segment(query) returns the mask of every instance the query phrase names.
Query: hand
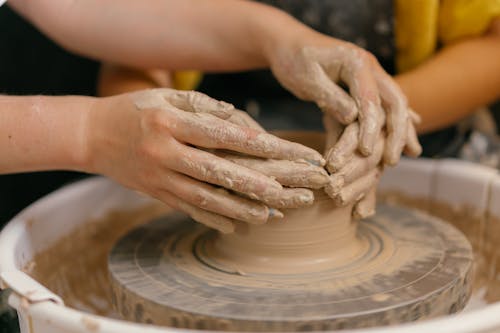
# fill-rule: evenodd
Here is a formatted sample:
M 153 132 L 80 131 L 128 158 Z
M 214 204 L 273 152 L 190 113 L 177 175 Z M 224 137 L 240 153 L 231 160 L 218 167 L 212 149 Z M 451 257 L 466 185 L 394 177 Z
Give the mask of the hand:
M 378 180 L 383 168 L 383 155 L 386 139 L 382 130 L 375 143 L 373 153 L 367 157 L 356 152 L 357 141 L 359 137 L 359 126 L 357 122 L 353 123 L 345 128 L 329 116 L 325 115 L 324 122 L 327 133 L 326 167 L 330 174 L 330 183 L 325 187 L 325 191 L 341 206 L 349 204 L 356 203 L 353 213 L 357 218 L 365 218 L 375 213 L 375 194 Z M 420 155 L 422 149 L 418 141 L 415 129 L 416 119 L 408 121 L 404 149 L 406 154 L 413 157 Z
M 299 189 L 295 192 L 285 191 L 278 182 L 263 174 L 216 156 L 202 149 L 223 149 L 257 157 L 292 161 L 305 160 L 318 165 L 324 165 L 324 160 L 318 152 L 299 144 L 286 141 L 264 132 L 235 124 L 243 120 L 230 104 L 214 100 L 204 94 L 166 89 L 154 89 L 99 99 L 90 112 L 88 126 L 90 170 L 110 177 L 129 187 L 148 194 L 163 201 L 174 208 L 184 211 L 197 221 L 225 232 L 233 231 L 233 219 L 254 223 L 264 223 L 270 217 L 282 216 L 281 212 L 270 207 L 278 201 L 283 208 L 310 204 L 313 200 L 312 192 L 306 189 Z M 243 194 L 245 198 L 235 193 Z
M 397 163 L 406 139 L 406 125 L 410 115 L 406 100 L 399 87 L 393 80 L 382 68 L 372 54 L 352 44 L 325 36 L 311 31 L 305 35 L 301 34 L 291 42 L 283 42 L 271 49 L 270 57 L 271 69 L 281 84 L 301 99 L 314 102 L 326 113 L 342 124 L 347 125 L 358 119 L 359 123 L 359 136 L 357 140 L 359 151 L 366 156 L 371 154 L 380 132 L 385 125 L 387 140 L 385 147 L 384 160 L 386 164 L 393 165 Z M 346 84 L 349 89 L 349 94 L 338 84 Z
M 330 182 L 328 175 L 324 168 L 305 161 L 297 161 L 270 159 L 266 159 L 245 155 L 232 153 L 225 151 L 213 151 L 216 155 L 234 163 L 259 172 L 268 176 L 274 179 L 284 186 L 295 188 L 306 188 L 317 189 L 322 188 Z M 232 116 L 227 120 L 242 126 L 249 127 L 261 132 L 266 132 L 258 123 L 245 112 L 237 110 L 236 109 Z M 299 190 L 285 189 L 285 191 L 294 192 Z M 280 208 L 280 204 L 272 206 Z

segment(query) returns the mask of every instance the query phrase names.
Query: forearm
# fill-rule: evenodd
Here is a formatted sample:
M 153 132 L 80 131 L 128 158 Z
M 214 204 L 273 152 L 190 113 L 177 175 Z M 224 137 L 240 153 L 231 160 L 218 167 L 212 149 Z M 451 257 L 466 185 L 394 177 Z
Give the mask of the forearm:
M 167 0 L 163 1 L 145 0 L 141 1 L 129 0 L 118 1 L 104 0 L 62 0 L 58 1 L 46 0 L 35 1 L 23 0 L 11 0 L 10 5 L 36 25 L 45 33 L 63 46 L 78 53 L 98 59 L 136 67 L 148 68 L 189 69 L 226 71 L 258 68 L 268 66 L 265 50 L 273 45 L 277 38 L 291 38 L 300 31 L 310 30 L 279 10 L 250 1 L 236 0 Z
M 397 76 L 396 80 L 408 98 L 410 106 L 422 117 L 422 123 L 419 128 L 419 132 L 423 133 L 448 126 L 468 115 L 478 107 L 486 105 L 497 100 L 500 96 L 500 34 L 492 33 L 482 37 L 469 40 L 447 47 L 423 65 L 407 73 Z
M 86 153 L 85 149 L 86 127 L 86 116 L 94 98 L 82 97 L 55 97 L 33 96 L 26 97 L 0 96 L 0 174 L 33 171 L 53 170 L 58 169 L 85 171 Z
M 141 90 L 156 88 L 171 88 L 172 86 L 170 72 L 163 70 L 138 70 L 127 67 L 108 64 L 102 64 L 100 70 L 98 79 L 97 92 L 99 97 L 110 96 Z

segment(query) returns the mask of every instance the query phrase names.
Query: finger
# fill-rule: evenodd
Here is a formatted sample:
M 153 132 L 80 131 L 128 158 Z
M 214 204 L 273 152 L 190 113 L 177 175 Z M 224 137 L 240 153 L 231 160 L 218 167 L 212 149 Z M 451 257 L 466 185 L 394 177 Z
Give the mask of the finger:
M 325 129 L 326 133 L 325 154 L 335 145 L 343 131 L 345 126 L 342 125 L 330 115 L 324 114 L 323 117 L 323 122 Z
M 414 125 L 419 125 L 422 121 L 421 116 L 415 112 L 415 111 L 410 108 L 407 110 L 409 111 L 409 115 Z
M 370 154 L 373 150 L 374 144 L 381 130 L 384 119 L 384 114 L 382 110 L 377 83 L 373 75 L 372 70 L 371 62 L 367 56 L 360 59 L 351 59 L 352 65 L 340 72 L 340 78 L 348 84 L 350 93 L 358 107 L 358 120 L 360 124 L 360 132 L 359 149 L 362 154 L 366 156 Z
M 258 157 L 289 160 L 298 160 L 303 159 L 316 165 L 324 165 L 325 161 L 319 152 L 300 144 L 284 140 L 268 133 L 264 133 L 247 127 L 242 127 L 220 119 L 208 114 L 191 114 L 177 110 L 168 110 L 176 113 L 170 121 L 175 122 L 171 128 L 173 134 L 178 140 L 206 148 L 225 149 L 239 152 Z
M 158 89 L 158 92 L 171 104 L 181 110 L 196 113 L 206 113 L 222 119 L 226 119 L 232 116 L 235 110 L 234 106 L 232 104 L 214 99 L 205 94 L 195 91 L 185 91 L 170 89 Z
M 210 97 L 201 93 L 192 91 L 182 91 L 166 88 L 159 88 L 139 91 L 130 95 L 135 105 L 138 109 L 163 108 L 168 105 L 171 105 L 181 110 L 196 113 L 206 113 L 211 114 L 218 118 L 225 119 L 229 118 L 234 110 L 234 106 L 228 103 L 210 98 Z
M 389 75 L 377 64 L 375 71 L 383 106 L 386 111 L 386 126 L 387 134 L 386 149 L 384 159 L 386 164 L 390 165 L 394 165 L 398 163 L 402 151 L 406 140 L 407 120 L 409 116 L 406 98 L 399 87 Z
M 409 123 L 407 119 L 400 127 L 398 131 L 404 131 L 404 141 L 400 141 L 399 135 L 398 133 L 396 138 L 393 131 L 392 135 L 388 132 L 386 139 L 386 143 L 385 148 L 383 160 L 386 165 L 392 166 L 396 165 L 399 161 L 404 148 L 405 148 L 406 142 L 408 135 L 408 127 Z
M 279 209 L 286 209 L 306 207 L 312 205 L 314 201 L 314 196 L 313 192 L 307 189 L 299 188 L 284 188 L 278 196 L 266 199 L 263 202 L 271 207 L 275 207 Z
M 360 129 L 358 150 L 365 156 L 370 155 L 373 151 L 376 140 L 382 129 L 383 125 L 385 121 L 385 116 L 380 106 L 378 106 L 370 102 L 363 101 L 360 108 L 359 115 L 359 125 Z
M 183 201 L 171 193 L 167 191 L 162 191 L 155 196 L 159 199 L 164 202 L 174 209 L 179 210 L 189 215 L 192 219 L 205 225 L 211 228 L 213 228 L 225 234 L 234 232 L 235 227 L 234 225 L 234 221 L 226 217 L 216 214 L 210 212 L 199 208 Z
M 256 200 L 263 201 L 268 198 L 278 196 L 282 190 L 282 186 L 274 180 L 260 173 L 238 165 L 207 152 L 177 143 L 173 143 L 170 149 L 173 156 L 179 156 L 179 158 L 171 158 L 165 159 L 165 166 L 168 168 L 189 176 L 198 180 L 223 187 L 230 190 L 245 194 L 251 198 Z
M 344 90 L 334 83 L 330 77 L 325 72 L 319 63 L 314 63 L 310 66 L 309 73 L 309 77 L 304 80 L 304 88 L 306 92 L 305 94 L 307 99 L 315 102 L 321 110 L 337 119 L 341 123 L 345 125 L 352 123 L 357 118 L 358 114 L 357 106 L 353 100 Z
M 256 158 L 244 155 L 239 155 L 222 152 L 216 152 L 218 156 L 237 164 L 256 171 L 274 179 L 282 185 L 290 187 L 299 187 L 317 189 L 324 187 L 329 181 L 328 173 L 322 168 L 303 161 L 294 161 L 267 159 Z
M 413 121 L 409 118 L 408 123 L 407 138 L 406 145 L 404 150 L 406 155 L 410 156 L 411 157 L 418 157 L 422 152 L 422 147 L 419 142 L 416 130 Z
M 370 217 L 375 214 L 376 206 L 376 186 L 374 186 L 360 201 L 355 204 L 353 211 L 353 217 L 356 219 L 362 219 Z
M 330 175 L 330 183 L 329 185 L 331 193 L 338 193 L 345 186 L 360 178 L 378 166 L 381 161 L 384 148 L 384 139 L 382 135 L 380 135 L 376 143 L 374 152 L 369 156 L 367 157 L 356 154 L 350 162 L 345 165 L 342 169 L 337 172 Z
M 336 203 L 340 206 L 345 206 L 356 202 L 363 198 L 369 189 L 375 185 L 378 180 L 381 171 L 377 168 L 372 170 L 364 176 L 358 179 L 347 186 L 343 187 L 341 191 L 337 194 L 333 196 Z M 327 193 L 328 195 L 332 196 L 328 191 L 328 187 L 326 187 Z
M 248 127 L 256 130 L 260 132 L 266 132 L 264 128 L 258 123 L 247 113 L 243 111 L 239 110 L 235 110 L 231 117 L 225 119 L 233 124 L 238 125 L 242 127 Z
M 265 205 L 243 198 L 234 194 L 230 194 L 227 190 L 215 187 L 206 183 L 201 182 L 175 172 L 168 172 L 166 176 L 169 182 L 169 190 L 182 200 L 192 205 L 211 212 L 237 220 L 255 224 L 264 224 L 272 214 L 273 217 L 283 217 L 283 214 L 277 210 L 270 211 Z
M 346 163 L 352 159 L 358 146 L 359 134 L 359 126 L 357 122 L 346 127 L 339 139 L 333 148 L 332 147 L 326 156 L 327 163 L 326 166 L 327 170 L 333 173 L 341 169 Z

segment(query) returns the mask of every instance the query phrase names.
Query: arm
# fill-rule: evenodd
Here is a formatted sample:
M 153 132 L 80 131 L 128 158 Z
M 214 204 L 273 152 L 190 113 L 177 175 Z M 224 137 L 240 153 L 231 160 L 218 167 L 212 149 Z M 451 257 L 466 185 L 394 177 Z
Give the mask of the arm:
M 384 126 L 387 130 L 387 143 L 384 154 L 385 161 L 391 165 L 397 163 L 405 140 L 408 116 L 406 100 L 398 87 L 369 53 L 351 44 L 318 33 L 281 11 L 252 1 L 234 0 L 166 0 L 162 1 L 146 0 L 141 1 L 129 0 L 116 1 L 106 0 L 38 0 L 12 0 L 11 5 L 44 32 L 69 50 L 106 61 L 138 68 L 164 68 L 170 70 L 186 69 L 209 71 L 233 71 L 269 67 L 283 86 L 302 99 L 315 102 L 321 109 L 346 125 L 358 119 L 360 124 L 359 150 L 365 155 L 371 155 L 377 137 Z M 338 84 L 340 80 L 350 88 L 348 94 Z
M 64 0 L 57 1 L 47 0 L 34 1 L 26 0 L 13 0 L 9 2 L 12 7 L 36 25 L 40 30 L 71 51 L 102 60 L 143 68 L 161 68 L 167 65 L 169 70 L 184 69 L 196 69 L 211 71 L 239 70 L 266 67 L 268 63 L 264 56 L 265 49 L 275 44 L 273 40 L 278 31 L 281 36 L 294 34 L 310 30 L 284 13 L 271 7 L 248 1 L 222 0 L 217 1 L 203 0 L 163 1 L 145 0 L 141 1 L 127 0 L 120 1 L 102 0 L 88 0 L 84 1 Z M 262 35 L 270 36 L 269 40 L 263 40 Z
M 231 122 L 235 111 L 232 105 L 214 100 L 205 95 L 194 92 L 183 92 L 170 89 L 156 89 L 104 98 L 76 97 L 20 97 L 0 96 L 0 173 L 62 169 L 99 173 L 114 179 L 124 185 L 157 198 L 177 209 L 184 211 L 198 221 L 225 232 L 233 230 L 233 219 L 255 223 L 263 223 L 270 217 L 283 216 L 278 210 L 270 208 L 287 208 L 307 205 L 313 201 L 312 192 L 306 189 L 285 189 L 275 180 L 259 172 L 236 164 L 210 153 L 211 149 L 231 150 L 251 156 L 281 160 L 310 160 L 313 173 L 324 173 L 323 169 L 313 165 L 323 165 L 324 161 L 319 153 L 307 147 L 280 139 L 262 131 Z M 233 193 L 237 191 L 255 200 L 249 200 Z M 325 175 L 323 185 L 329 179 Z
M 16 172 L 62 169 L 69 170 L 86 171 L 87 153 L 85 148 L 88 111 L 96 98 L 71 96 L 65 97 L 45 97 L 41 96 L 23 97 L 0 96 L 0 150 L 1 154 L 0 163 L 0 174 Z
M 422 118 L 422 122 L 419 128 L 419 132 L 423 133 L 441 128 L 452 124 L 471 113 L 476 108 L 495 101 L 500 97 L 500 19 L 496 19 L 487 35 L 476 38 L 466 40 L 446 47 L 434 57 L 422 65 L 413 70 L 396 77 L 397 81 L 408 98 L 409 104 Z

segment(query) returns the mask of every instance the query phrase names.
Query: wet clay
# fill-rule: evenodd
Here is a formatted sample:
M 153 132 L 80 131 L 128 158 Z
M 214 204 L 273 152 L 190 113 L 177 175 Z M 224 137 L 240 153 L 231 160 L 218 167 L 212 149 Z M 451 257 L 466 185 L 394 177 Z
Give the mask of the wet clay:
M 111 304 L 110 284 L 107 267 L 107 255 L 116 241 L 125 233 L 131 229 L 156 217 L 163 215 L 171 209 L 159 203 L 132 210 L 128 209 L 112 212 L 99 219 L 93 220 L 77 227 L 69 234 L 63 237 L 41 252 L 36 254 L 32 261 L 23 270 L 62 298 L 66 305 L 85 312 L 113 317 L 118 317 Z M 37 223 L 34 219 L 33 223 Z
M 447 224 L 424 214 L 395 207 L 379 206 L 377 217 L 359 222 L 358 226 L 346 224 L 336 226 L 344 235 L 329 235 L 326 227 L 311 220 L 312 229 L 324 229 L 316 235 L 325 243 L 318 245 L 299 241 L 314 234 L 299 219 L 288 234 L 285 226 L 276 245 L 266 235 L 264 239 L 257 237 L 260 228 L 269 228 L 271 224 L 256 226 L 247 239 L 248 229 L 242 229 L 241 234 L 219 236 L 217 232 L 197 224 L 183 214 L 170 214 L 134 230 L 117 242 L 110 255 L 109 264 L 114 304 L 125 318 L 136 321 L 183 328 L 248 331 L 292 331 L 366 327 L 401 323 L 456 312 L 464 307 L 470 295 L 472 279 L 472 251 L 464 236 Z M 328 244 L 327 238 L 339 244 Z M 261 244 L 265 248 L 261 251 L 256 244 Z M 342 248 L 350 248 L 350 253 Z
M 297 274 L 309 272 L 318 272 L 337 267 L 353 260 L 366 250 L 369 245 L 361 239 L 356 237 L 357 223 L 351 219 L 352 205 L 339 207 L 322 191 L 314 191 L 315 201 L 312 206 L 299 209 L 283 210 L 284 216 L 283 220 L 275 221 L 262 225 L 254 225 L 238 223 L 234 233 L 226 234 L 220 234 L 206 243 L 204 256 L 222 269 L 245 274 L 265 273 L 270 274 Z
M 206 243 L 204 257 L 220 267 L 220 269 L 238 272 L 242 274 L 264 273 L 269 274 L 300 274 L 308 272 L 318 272 L 336 268 L 352 261 L 367 249 L 368 245 L 355 235 L 357 224 L 352 218 L 353 204 L 346 205 L 342 202 L 332 200 L 323 190 L 315 190 L 314 195 L 314 201 L 311 206 L 298 209 L 283 209 L 284 216 L 282 220 L 261 225 L 252 225 L 245 223 L 237 223 L 234 233 L 222 234 Z M 325 141 L 324 134 L 303 132 L 288 132 L 278 134 L 282 138 L 303 144 L 321 152 L 324 148 L 320 143 Z M 376 178 L 371 174 L 361 179 L 362 184 L 372 184 Z M 350 195 L 355 196 L 360 195 L 354 190 Z
M 488 213 L 484 214 L 478 214 L 474 208 L 464 205 L 457 207 L 443 202 L 433 201 L 427 198 L 410 197 L 398 191 L 385 191 L 379 194 L 379 200 L 394 205 L 413 207 L 425 211 L 430 212 L 434 215 L 448 221 L 466 235 L 472 245 L 474 256 L 474 266 L 475 275 L 473 287 L 474 291 L 485 290 L 483 297 L 483 301 L 490 303 L 500 301 L 500 247 L 498 246 L 500 234 L 500 217 L 492 216 Z

